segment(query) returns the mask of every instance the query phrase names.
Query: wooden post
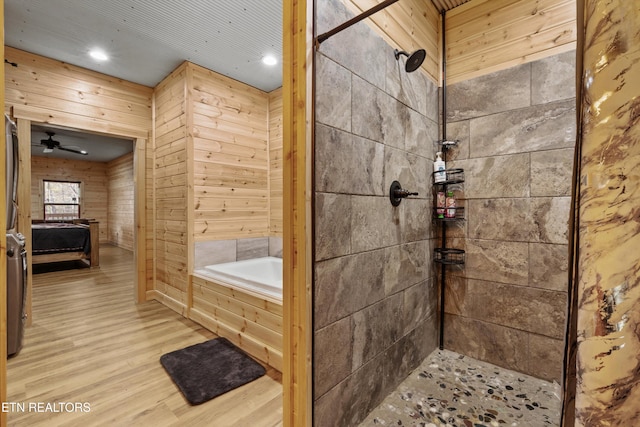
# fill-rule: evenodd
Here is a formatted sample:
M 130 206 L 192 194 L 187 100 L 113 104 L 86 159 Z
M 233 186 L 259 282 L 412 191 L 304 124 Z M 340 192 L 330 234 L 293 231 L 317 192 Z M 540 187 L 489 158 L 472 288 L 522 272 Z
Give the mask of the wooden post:
M 293 0 L 284 2 L 283 31 L 283 150 L 284 167 L 283 176 L 283 272 L 284 279 L 283 300 L 284 317 L 283 348 L 284 365 L 283 376 L 283 426 L 288 427 L 312 426 L 311 353 L 311 274 L 312 270 L 311 251 L 312 240 L 311 233 L 311 130 L 311 87 L 313 44 L 311 30 L 313 3 L 305 0 Z

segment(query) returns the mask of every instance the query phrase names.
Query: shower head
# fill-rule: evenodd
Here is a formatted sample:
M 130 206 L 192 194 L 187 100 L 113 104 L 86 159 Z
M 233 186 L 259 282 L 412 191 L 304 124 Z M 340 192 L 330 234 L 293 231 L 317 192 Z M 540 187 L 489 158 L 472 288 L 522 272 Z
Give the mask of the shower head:
M 419 49 L 410 54 L 406 52 L 395 49 L 394 54 L 397 61 L 400 55 L 403 55 L 408 57 L 405 64 L 405 71 L 409 73 L 414 71 L 418 69 L 422 64 L 426 56 L 426 51 L 423 49 Z

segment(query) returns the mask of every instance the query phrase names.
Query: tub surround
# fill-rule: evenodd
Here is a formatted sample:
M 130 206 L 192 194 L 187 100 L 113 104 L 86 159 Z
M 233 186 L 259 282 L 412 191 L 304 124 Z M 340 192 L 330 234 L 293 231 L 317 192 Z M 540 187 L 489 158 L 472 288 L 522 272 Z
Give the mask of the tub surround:
M 449 246 L 466 249 L 466 265 L 460 268 L 451 268 L 447 275 L 445 331 L 445 348 L 510 369 L 548 380 L 560 381 L 567 294 L 567 242 L 571 173 L 575 140 L 575 52 L 568 52 L 448 86 L 447 108 L 448 136 L 461 142 L 449 152 L 447 167 L 462 167 L 465 171 L 465 182 L 462 188 L 467 220 L 457 227 L 448 227 Z M 498 305 L 501 310 L 486 310 Z
M 224 263 L 271 256 L 275 257 L 282 258 L 282 237 L 259 237 L 255 238 L 248 238 L 195 242 L 195 252 L 194 269 L 202 268 L 207 265 Z
M 193 297 L 193 304 L 189 311 L 189 317 L 213 332 L 219 336 L 225 337 L 252 356 L 278 370 L 282 372 L 282 303 L 268 297 L 262 297 L 253 293 L 244 292 L 237 288 L 232 288 L 222 282 L 218 282 L 197 273 L 191 276 L 191 285 Z

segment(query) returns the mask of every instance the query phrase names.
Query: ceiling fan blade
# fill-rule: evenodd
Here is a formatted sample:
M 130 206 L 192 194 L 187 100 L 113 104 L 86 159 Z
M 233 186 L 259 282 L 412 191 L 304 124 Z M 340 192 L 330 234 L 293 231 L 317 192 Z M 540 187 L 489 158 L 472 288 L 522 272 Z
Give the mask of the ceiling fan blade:
M 58 149 L 83 155 L 87 155 L 88 154 L 86 151 L 82 150 L 77 150 L 61 146 L 57 146 Z

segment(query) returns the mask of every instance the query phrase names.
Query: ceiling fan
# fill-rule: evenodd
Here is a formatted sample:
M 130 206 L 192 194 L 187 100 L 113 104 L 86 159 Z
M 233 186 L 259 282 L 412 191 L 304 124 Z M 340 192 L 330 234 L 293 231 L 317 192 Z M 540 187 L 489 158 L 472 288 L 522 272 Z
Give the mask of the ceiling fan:
M 57 149 L 74 153 L 84 155 L 88 155 L 88 151 L 76 149 L 60 145 L 60 142 L 52 139 L 55 133 L 50 131 L 46 131 L 46 134 L 50 137 L 47 139 L 42 139 L 39 144 L 45 146 L 43 153 L 51 153 L 55 149 Z

